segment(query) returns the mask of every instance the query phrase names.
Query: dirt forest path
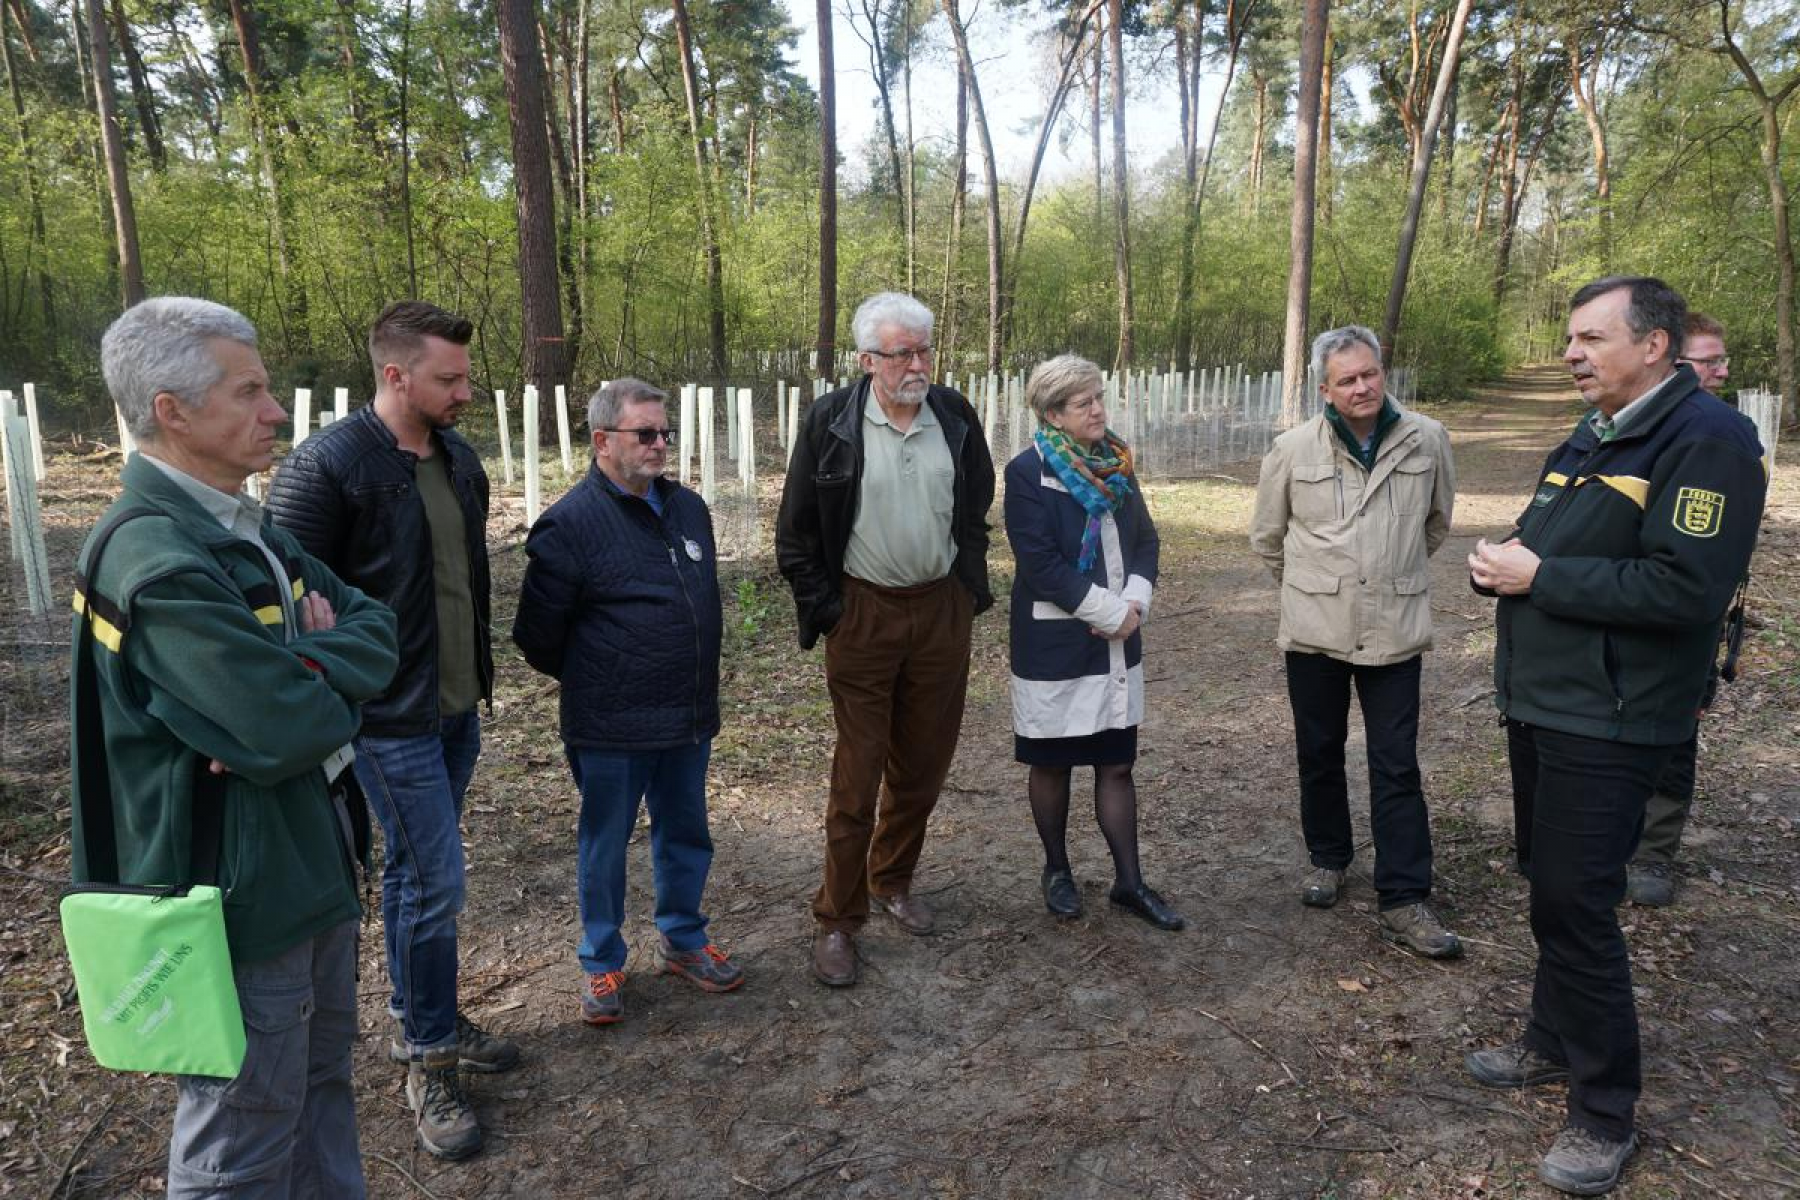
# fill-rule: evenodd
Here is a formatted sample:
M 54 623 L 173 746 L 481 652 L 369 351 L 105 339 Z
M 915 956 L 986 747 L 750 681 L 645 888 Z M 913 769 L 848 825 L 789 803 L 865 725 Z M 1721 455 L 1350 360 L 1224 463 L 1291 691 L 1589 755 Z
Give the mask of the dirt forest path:
M 1528 999 L 1532 953 L 1523 882 L 1511 870 L 1510 792 L 1491 700 L 1492 605 L 1467 590 L 1462 559 L 1477 537 L 1503 531 L 1527 494 L 1542 456 L 1579 410 L 1560 370 L 1517 372 L 1469 401 L 1428 409 L 1453 430 L 1460 479 L 1456 528 L 1433 562 L 1437 650 L 1427 657 L 1420 751 L 1434 826 L 1439 911 L 1471 944 L 1463 962 L 1428 963 L 1383 944 L 1376 934 L 1360 732 L 1353 732 L 1351 776 L 1360 847 L 1346 900 L 1331 912 L 1301 908 L 1294 885 L 1304 860 L 1272 583 L 1243 543 L 1256 464 L 1147 488 L 1163 541 L 1162 580 L 1145 640 L 1149 700 L 1138 771 L 1145 876 L 1189 917 L 1186 932 L 1165 935 L 1107 906 L 1108 862 L 1078 775 L 1069 841 L 1088 916 L 1066 926 L 1047 918 L 1037 892 L 1041 857 L 1011 752 L 1003 612 L 1011 561 L 996 531 L 996 611 L 981 620 L 964 733 L 916 883 L 938 909 L 938 933 L 917 939 L 878 919 L 864 933 L 861 986 L 829 992 L 810 978 L 808 899 L 816 883 L 832 729 L 819 655 L 795 650 L 787 592 L 766 562 L 728 576 L 725 723 L 712 773 L 712 933 L 750 975 L 741 993 L 711 997 L 654 972 L 651 877 L 643 826 L 631 850 L 628 1020 L 600 1031 L 577 1020 L 573 792 L 555 735 L 555 692 L 504 649 L 497 705 L 469 802 L 464 1004 L 481 1022 L 521 1040 L 528 1060 L 514 1073 L 471 1081 L 489 1147 L 470 1163 L 445 1166 L 415 1151 L 399 1070 L 387 1063 L 378 917 L 365 928 L 357 1083 L 370 1194 L 385 1197 L 1390 1197 L 1538 1196 L 1535 1163 L 1561 1122 L 1561 1089 L 1514 1096 L 1474 1088 L 1459 1065 L 1470 1047 L 1515 1032 Z M 1617 1196 L 1775 1197 L 1800 1189 L 1800 977 L 1791 948 L 1800 929 L 1800 759 L 1794 737 L 1800 489 L 1779 473 L 1758 563 L 1759 620 L 1744 674 L 1709 720 L 1682 901 L 1666 912 L 1627 908 L 1646 1052 L 1645 1143 Z M 44 889 L 3 877 L 11 966 L 47 983 L 5 990 L 0 1059 L 0 1194 L 72 1196 L 154 1195 L 172 1096 L 165 1081 L 119 1081 L 93 1069 L 78 1045 L 59 1070 L 46 1061 L 80 1026 L 47 1000 L 65 985 Z M 494 518 L 496 630 L 510 628 L 523 518 L 515 505 Z M 12 844 L 8 862 L 48 876 L 63 868 L 52 843 Z

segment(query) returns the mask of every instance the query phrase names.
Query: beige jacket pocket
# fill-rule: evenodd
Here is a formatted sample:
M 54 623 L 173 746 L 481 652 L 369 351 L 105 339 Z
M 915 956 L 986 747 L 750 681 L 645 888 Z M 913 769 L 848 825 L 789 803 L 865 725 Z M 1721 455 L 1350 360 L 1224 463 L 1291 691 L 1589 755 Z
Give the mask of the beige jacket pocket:
M 1343 592 L 1339 577 L 1291 566 L 1283 575 L 1281 611 L 1280 644 L 1285 649 L 1349 652 L 1354 644 L 1353 613 L 1354 592 Z

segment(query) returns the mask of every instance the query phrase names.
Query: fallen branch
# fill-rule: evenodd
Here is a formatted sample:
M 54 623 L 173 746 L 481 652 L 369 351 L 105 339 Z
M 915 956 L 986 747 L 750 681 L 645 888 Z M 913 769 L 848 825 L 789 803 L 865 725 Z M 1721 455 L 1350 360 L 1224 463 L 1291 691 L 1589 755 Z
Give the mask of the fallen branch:
M 117 1094 L 88 1126 L 71 1150 L 67 1159 L 50 1194 L 53 1198 L 63 1194 L 65 1186 L 70 1184 L 79 1162 L 79 1157 L 88 1142 L 103 1124 L 119 1102 L 120 1097 Z
M 1195 1012 L 1213 1021 L 1250 1045 L 1276 1065 L 1282 1069 L 1291 1083 L 1299 1085 L 1300 1081 L 1289 1066 L 1255 1039 L 1239 1030 L 1228 1020 L 1197 1007 Z
M 439 1196 L 425 1185 L 403 1166 L 392 1158 L 376 1152 L 366 1152 L 366 1157 L 382 1163 L 389 1167 L 400 1175 L 429 1200 L 443 1200 Z

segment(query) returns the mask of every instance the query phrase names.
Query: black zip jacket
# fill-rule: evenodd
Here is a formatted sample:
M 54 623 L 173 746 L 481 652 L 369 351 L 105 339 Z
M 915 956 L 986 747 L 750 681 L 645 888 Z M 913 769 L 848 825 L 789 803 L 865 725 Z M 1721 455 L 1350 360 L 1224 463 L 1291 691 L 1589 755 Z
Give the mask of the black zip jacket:
M 430 529 L 416 479 L 418 457 L 404 450 L 369 405 L 304 440 L 280 465 L 267 502 L 273 519 L 341 579 L 394 610 L 398 620 L 399 667 L 385 693 L 363 704 L 360 734 L 375 737 L 409 737 L 436 734 L 440 730 L 436 591 Z M 436 431 L 438 453 L 447 454 L 451 484 L 463 511 L 482 695 L 491 705 L 493 676 L 490 628 L 490 576 L 485 536 L 490 487 L 478 456 L 466 441 L 449 429 Z
M 1566 733 L 1633 744 L 1674 745 L 1691 737 L 1725 612 L 1753 553 L 1766 492 L 1762 450 L 1750 421 L 1699 387 L 1692 369 L 1682 366 L 1610 442 L 1601 442 L 1585 416 L 1568 440 L 1549 455 L 1534 494 L 1512 533 L 1543 559 L 1528 595 L 1499 598 L 1495 666 L 1498 707 L 1511 719 Z
M 653 480 L 664 505 L 660 518 L 645 499 L 626 493 L 592 465 L 586 478 L 539 517 L 526 542 L 528 561 L 512 635 L 531 667 L 560 681 L 561 736 L 568 745 L 609 752 L 635 752 L 697 744 L 720 731 L 719 685 L 722 615 L 713 529 L 708 508 L 697 494 L 668 479 Z
M 836 626 L 843 609 L 841 590 L 844 558 L 857 515 L 863 466 L 863 415 L 872 381 L 866 376 L 855 384 L 820 397 L 808 410 L 786 476 L 775 541 L 778 566 L 794 592 L 800 647 L 810 649 Z M 955 466 L 951 533 L 958 549 L 951 570 L 973 597 L 977 616 L 994 605 L 986 565 L 991 532 L 987 517 L 995 492 L 995 470 L 978 417 L 967 400 L 954 390 L 932 385 L 925 399 L 941 426 Z

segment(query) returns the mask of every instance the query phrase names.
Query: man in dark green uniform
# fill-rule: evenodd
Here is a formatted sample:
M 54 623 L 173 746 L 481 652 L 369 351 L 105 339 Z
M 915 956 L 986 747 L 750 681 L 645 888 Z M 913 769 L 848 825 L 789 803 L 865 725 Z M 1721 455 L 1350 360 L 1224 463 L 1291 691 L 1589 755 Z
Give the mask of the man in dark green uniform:
M 93 537 L 81 554 L 76 637 L 94 637 L 99 726 L 72 722 L 78 796 L 83 747 L 102 738 L 112 801 L 118 882 L 146 886 L 212 882 L 191 878 L 196 781 L 223 775 L 218 877 L 248 1049 L 235 1079 L 180 1076 L 167 1179 L 169 1197 L 326 1195 L 351 1200 L 365 1195 L 351 1089 L 351 1054 L 357 1029 L 355 971 L 358 908 L 353 820 L 340 787 L 362 704 L 386 687 L 396 663 L 394 615 L 336 577 L 267 519 L 241 485 L 268 466 L 283 411 L 271 394 L 251 323 L 229 308 L 198 299 L 163 296 L 129 309 L 104 334 L 101 351 L 106 384 L 139 448 L 122 470 L 123 491 L 95 529 L 113 530 L 96 562 Z M 72 843 L 76 878 L 84 878 L 90 842 L 77 807 Z
M 1496 689 L 1508 733 L 1519 857 L 1531 881 L 1530 917 L 1539 952 L 1530 1020 L 1521 1041 L 1469 1055 L 1468 1069 L 1484 1085 L 1512 1088 L 1568 1079 L 1568 1123 L 1541 1165 L 1541 1178 L 1561 1190 L 1589 1196 L 1610 1190 L 1636 1144 L 1633 1119 L 1641 1084 L 1640 1050 L 1627 947 L 1616 916 L 1652 787 L 1677 746 L 1690 739 L 1723 617 L 1752 554 L 1766 489 L 1760 446 L 1748 421 L 1702 389 L 1691 367 L 1680 363 L 1686 302 L 1663 282 L 1645 277 L 1607 277 L 1580 289 L 1572 299 L 1566 362 L 1591 409 L 1549 458 L 1513 533 L 1498 546 L 1481 540 L 1468 562 L 1476 589 L 1497 596 Z

